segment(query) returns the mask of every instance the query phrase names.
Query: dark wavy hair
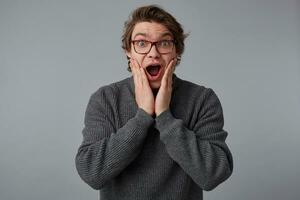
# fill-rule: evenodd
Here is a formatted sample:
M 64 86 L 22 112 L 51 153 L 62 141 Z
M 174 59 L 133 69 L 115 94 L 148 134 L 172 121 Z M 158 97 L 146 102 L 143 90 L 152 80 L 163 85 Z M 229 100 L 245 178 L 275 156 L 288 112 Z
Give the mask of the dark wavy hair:
M 188 34 L 185 34 L 181 25 L 171 14 L 167 12 L 163 9 L 156 5 L 148 5 L 150 6 L 146 6 L 140 7 L 134 10 L 127 21 L 124 24 L 124 28 L 122 38 L 122 48 L 127 51 L 131 51 L 131 36 L 133 31 L 136 24 L 140 22 L 155 22 L 164 25 L 172 34 L 174 39 L 176 50 L 177 55 L 178 53 L 178 57 L 177 59 L 179 62 L 184 51 L 184 41 Z M 130 71 L 130 68 L 127 69 Z M 128 56 L 127 59 L 129 59 Z

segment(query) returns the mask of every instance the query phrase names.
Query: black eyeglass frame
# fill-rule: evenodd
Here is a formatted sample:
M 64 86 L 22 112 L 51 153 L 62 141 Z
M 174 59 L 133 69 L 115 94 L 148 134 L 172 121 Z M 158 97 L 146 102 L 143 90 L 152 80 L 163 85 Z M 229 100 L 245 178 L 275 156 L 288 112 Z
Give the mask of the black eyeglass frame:
M 151 50 L 153 45 L 155 45 L 156 50 L 161 54 L 167 54 L 171 53 L 176 43 L 175 40 L 162 40 L 154 42 L 153 42 L 146 40 L 132 40 L 131 42 L 133 45 L 134 51 L 139 54 L 148 54 Z M 151 44 L 149 49 L 148 52 L 142 53 L 138 52 L 135 47 L 134 43 L 136 42 L 140 42 L 139 41 L 151 42 L 149 43 Z M 172 42 L 173 45 L 171 50 L 169 50 L 171 51 L 166 53 L 162 53 L 158 50 L 157 46 L 157 43 L 161 42 L 164 41 Z

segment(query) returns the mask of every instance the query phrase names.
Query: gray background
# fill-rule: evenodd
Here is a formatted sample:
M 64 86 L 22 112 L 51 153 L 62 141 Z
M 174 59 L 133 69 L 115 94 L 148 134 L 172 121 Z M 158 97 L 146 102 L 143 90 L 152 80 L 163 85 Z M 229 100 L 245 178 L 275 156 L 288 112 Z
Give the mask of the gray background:
M 110 1 L 73 1 L 69 0 L 51 1 L 34 1 L 0 0 L 0 156 L 0 200 L 24 199 L 29 200 L 98 199 L 98 191 L 94 191 L 82 182 L 75 169 L 74 158 L 82 138 L 81 133 L 85 108 L 91 93 L 103 85 L 125 78 L 130 75 L 126 70 L 126 59 L 120 47 L 120 39 L 124 22 L 134 7 L 150 3 L 158 3 L 174 15 L 190 35 L 186 41 L 186 48 L 181 65 L 175 70 L 178 76 L 214 89 L 222 102 L 225 119 L 225 128 L 230 134 L 227 140 L 234 157 L 234 172 L 231 178 L 213 191 L 204 193 L 206 200 L 248 200 L 299 199 L 300 165 L 299 147 L 300 90 L 300 3 L 295 0 L 280 0 L 174 1 Z

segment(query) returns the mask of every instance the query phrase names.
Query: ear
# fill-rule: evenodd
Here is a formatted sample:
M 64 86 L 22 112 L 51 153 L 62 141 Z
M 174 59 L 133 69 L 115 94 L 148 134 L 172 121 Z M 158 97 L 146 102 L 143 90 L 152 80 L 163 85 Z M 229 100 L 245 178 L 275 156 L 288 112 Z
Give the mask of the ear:
M 131 72 L 130 62 L 131 56 L 131 52 L 128 52 L 126 49 L 125 52 L 127 58 L 128 64 L 127 71 Z
M 129 58 L 130 60 L 131 56 L 131 52 L 126 50 L 125 52 L 128 59 Z
M 176 59 L 177 59 L 176 65 L 179 65 L 181 61 L 181 56 L 179 55 L 178 54 Z

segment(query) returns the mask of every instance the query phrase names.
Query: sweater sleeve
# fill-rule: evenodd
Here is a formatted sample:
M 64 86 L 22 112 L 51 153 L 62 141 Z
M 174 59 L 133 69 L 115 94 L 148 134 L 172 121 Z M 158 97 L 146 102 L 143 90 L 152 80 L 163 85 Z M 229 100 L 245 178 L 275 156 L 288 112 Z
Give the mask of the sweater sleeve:
M 148 129 L 155 120 L 142 109 L 138 109 L 136 115 L 127 122 L 124 126 L 117 130 L 115 130 L 113 110 L 108 100 L 110 94 L 105 94 L 101 93 L 92 95 L 88 104 L 85 115 L 85 126 L 82 132 L 83 136 L 83 141 L 78 150 L 75 160 L 76 164 L 76 168 L 81 178 L 94 189 L 101 189 L 105 183 L 116 176 L 133 161 L 140 151 L 143 142 L 147 134 Z
M 166 146 L 167 151 L 171 158 L 180 165 L 183 170 L 203 189 L 208 191 L 213 189 L 218 185 L 224 181 L 231 175 L 233 167 L 233 162 L 231 153 L 225 142 L 228 133 L 222 129 L 224 123 L 222 109 L 219 100 L 215 94 L 211 89 L 207 89 L 207 98 L 206 96 L 203 106 L 199 112 L 197 121 L 191 131 L 186 127 L 181 119 L 174 118 L 170 110 L 167 110 L 156 118 L 156 126 L 160 133 L 161 140 Z

